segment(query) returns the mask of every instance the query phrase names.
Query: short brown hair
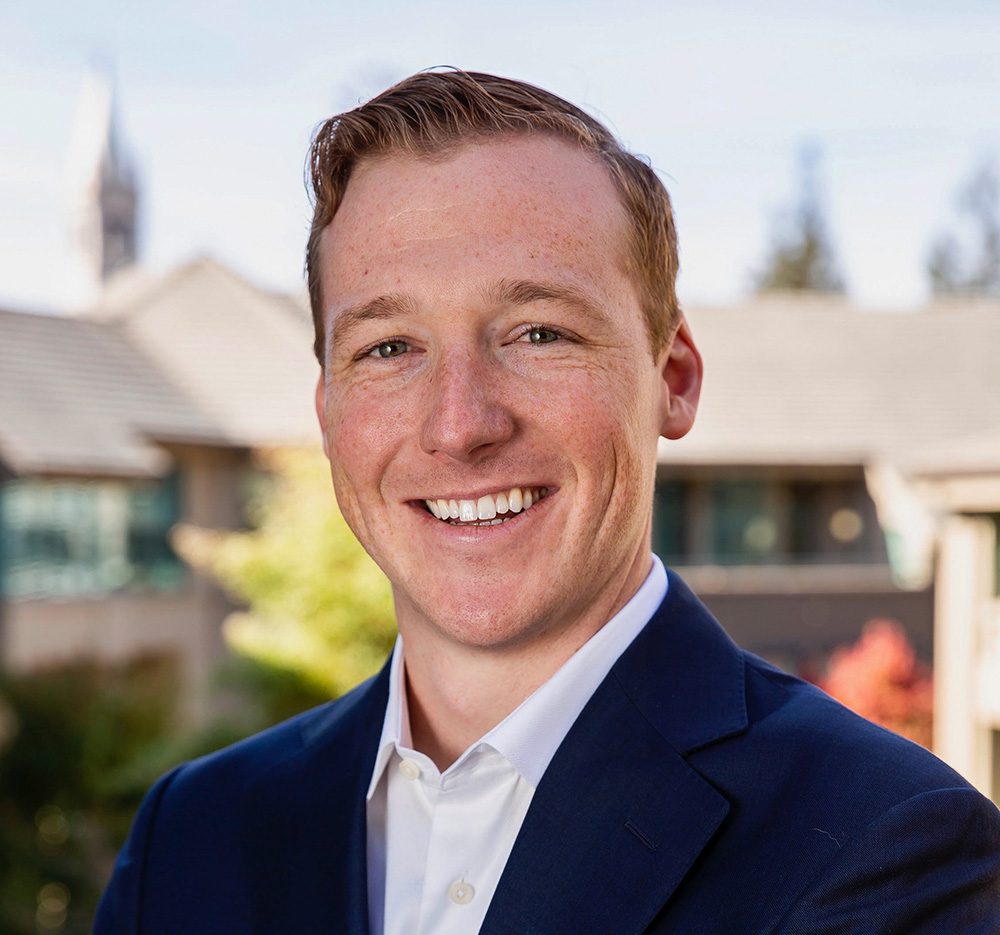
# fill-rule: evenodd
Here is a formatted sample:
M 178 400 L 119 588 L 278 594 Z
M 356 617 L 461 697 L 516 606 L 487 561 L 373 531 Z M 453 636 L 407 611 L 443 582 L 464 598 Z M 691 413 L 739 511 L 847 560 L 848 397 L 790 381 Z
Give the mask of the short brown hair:
M 627 263 L 640 289 L 640 299 L 654 356 L 665 345 L 680 317 L 675 287 L 678 265 L 677 236 L 668 192 L 648 163 L 627 151 L 603 124 L 560 97 L 527 83 L 483 73 L 454 70 L 423 71 L 401 81 L 363 105 L 324 121 L 314 135 L 309 154 L 309 173 L 314 202 L 313 218 L 307 247 L 306 271 L 315 331 L 314 349 L 322 367 L 324 363 L 324 318 L 321 300 L 319 244 L 322 231 L 330 224 L 342 200 L 354 167 L 365 157 L 394 154 L 428 157 L 445 154 L 462 144 L 491 137 L 543 133 L 566 140 L 598 159 L 606 168 L 618 190 L 631 225 Z

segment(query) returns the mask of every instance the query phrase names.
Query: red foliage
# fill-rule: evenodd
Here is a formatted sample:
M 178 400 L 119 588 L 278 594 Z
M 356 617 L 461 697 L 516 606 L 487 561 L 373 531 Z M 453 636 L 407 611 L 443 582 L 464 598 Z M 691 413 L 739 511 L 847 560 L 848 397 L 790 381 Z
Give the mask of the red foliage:
M 867 622 L 857 643 L 837 650 L 832 654 L 826 677 L 818 684 L 829 694 L 866 718 L 929 748 L 931 744 L 933 701 L 933 684 L 930 669 L 919 661 L 901 625 L 890 619 L 877 619 Z

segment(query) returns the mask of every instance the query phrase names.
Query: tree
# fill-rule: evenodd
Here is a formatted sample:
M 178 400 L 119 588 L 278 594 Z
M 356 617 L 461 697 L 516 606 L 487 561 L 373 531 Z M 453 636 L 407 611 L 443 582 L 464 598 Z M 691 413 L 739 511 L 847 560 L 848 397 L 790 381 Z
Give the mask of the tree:
M 918 661 L 902 627 L 897 621 L 876 618 L 866 624 L 856 644 L 836 650 L 832 655 L 826 677 L 819 685 L 832 696 L 861 715 L 878 724 L 930 748 L 933 704 L 933 684 L 929 669 Z
M 320 451 L 286 449 L 261 456 L 270 480 L 253 508 L 255 528 L 248 532 L 222 532 L 186 527 L 176 529 L 173 541 L 180 554 L 193 565 L 209 570 L 234 597 L 250 606 L 247 612 L 235 613 L 225 621 L 224 633 L 234 651 L 266 670 L 270 686 L 284 692 L 298 683 L 303 701 L 339 696 L 376 671 L 386 658 L 396 635 L 389 583 L 357 541 L 338 510 L 331 486 L 328 464 Z
M 995 167 L 989 160 L 984 160 L 960 190 L 956 202 L 956 214 L 959 222 L 957 231 L 948 231 L 938 236 L 930 249 L 927 262 L 927 272 L 934 295 L 958 295 L 1000 298 L 1000 186 Z
M 843 279 L 837 269 L 833 250 L 828 237 L 821 201 L 817 172 L 819 153 L 815 147 L 803 146 L 799 159 L 800 190 L 798 204 L 792 209 L 780 215 L 774 226 L 772 243 L 762 269 L 755 275 L 755 287 L 758 292 L 777 291 L 813 291 L 823 293 L 842 293 L 844 289 Z

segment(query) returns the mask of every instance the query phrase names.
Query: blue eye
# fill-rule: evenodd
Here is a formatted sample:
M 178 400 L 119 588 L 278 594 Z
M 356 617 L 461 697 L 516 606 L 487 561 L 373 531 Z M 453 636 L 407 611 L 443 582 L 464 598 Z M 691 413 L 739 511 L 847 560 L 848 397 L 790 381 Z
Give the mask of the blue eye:
M 379 344 L 369 353 L 373 356 L 376 355 L 382 359 L 396 357 L 401 355 L 407 351 L 409 347 L 406 341 L 399 339 L 390 339 Z
M 551 343 L 559 339 L 560 335 L 553 330 L 541 327 L 534 327 L 526 332 L 529 342 L 535 344 L 540 344 Z

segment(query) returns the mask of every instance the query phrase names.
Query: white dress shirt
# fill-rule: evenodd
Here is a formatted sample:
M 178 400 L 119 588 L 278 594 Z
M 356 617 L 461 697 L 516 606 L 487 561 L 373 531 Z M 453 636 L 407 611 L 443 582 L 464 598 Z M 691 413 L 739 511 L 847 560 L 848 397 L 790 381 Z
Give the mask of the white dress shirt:
M 652 616 L 667 592 L 667 577 L 661 562 L 654 554 L 650 573 L 632 599 L 551 677 L 509 715 L 472 745 L 442 774 L 428 757 L 412 748 L 404 679 L 404 651 L 401 637 L 396 643 L 391 663 L 388 701 L 376 761 L 367 795 L 367 832 L 368 908 L 372 935 L 470 935 L 480 928 L 536 788 L 554 754 L 587 702 L 620 656 Z

